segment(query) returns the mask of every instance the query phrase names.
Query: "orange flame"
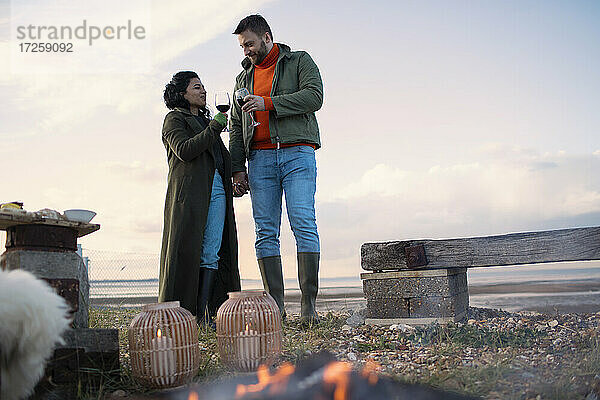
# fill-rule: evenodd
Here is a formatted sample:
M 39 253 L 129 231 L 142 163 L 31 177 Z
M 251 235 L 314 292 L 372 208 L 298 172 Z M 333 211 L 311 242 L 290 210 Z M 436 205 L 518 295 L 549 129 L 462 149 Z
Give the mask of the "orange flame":
M 162 335 L 160 327 L 157 331 L 157 336 L 159 339 Z
M 289 363 L 284 363 L 271 375 L 267 366 L 263 365 L 259 366 L 257 373 L 258 383 L 249 385 L 237 384 L 235 398 L 240 399 L 248 395 L 250 399 L 253 394 L 258 393 L 268 389 L 270 395 L 276 395 L 284 392 L 290 376 L 294 373 L 295 367 Z M 348 397 L 348 393 L 352 370 L 352 364 L 345 362 L 334 361 L 328 364 L 325 368 L 323 375 L 323 382 L 334 387 L 333 400 L 346 400 Z M 365 364 L 361 372 L 361 376 L 365 378 L 370 385 L 375 385 L 379 379 L 377 373 L 381 368 L 380 364 L 369 359 Z
M 189 393 L 188 400 L 199 400 L 199 398 L 198 394 L 194 391 L 193 391 Z
M 323 377 L 324 382 L 334 385 L 335 388 L 334 393 L 334 400 L 346 400 L 348 393 L 348 388 L 350 380 L 350 375 L 352 371 L 352 365 L 348 363 L 336 361 L 331 363 L 326 367 Z
M 287 384 L 290 375 L 292 375 L 295 369 L 293 365 L 289 363 L 283 363 L 276 371 L 273 375 L 271 375 L 267 366 L 263 365 L 259 366 L 257 373 L 258 382 L 257 384 L 247 385 L 237 384 L 235 399 L 243 398 L 247 394 L 260 392 L 269 387 L 269 393 L 275 395 L 283 392 Z
M 377 383 L 378 379 L 377 370 L 378 372 L 381 368 L 380 364 L 372 360 L 368 360 L 365 364 L 361 372 L 361 376 L 362 376 L 367 379 L 369 384 L 371 385 L 375 385 Z

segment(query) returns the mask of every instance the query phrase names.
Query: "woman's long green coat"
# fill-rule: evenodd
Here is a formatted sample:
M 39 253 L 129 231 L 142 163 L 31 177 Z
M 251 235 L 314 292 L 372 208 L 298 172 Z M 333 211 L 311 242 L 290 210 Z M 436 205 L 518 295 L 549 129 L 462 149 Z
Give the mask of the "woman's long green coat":
M 180 300 L 181 305 L 195 315 L 198 290 L 202 242 L 207 218 L 215 169 L 215 160 L 212 153 L 214 141 L 218 141 L 223 157 L 225 172 L 223 180 L 226 197 L 226 213 L 222 244 L 219 253 L 219 266 L 209 307 L 212 315 L 227 298 L 227 292 L 240 290 L 240 279 L 238 265 L 238 250 L 231 181 L 231 158 L 220 137 L 222 126 L 214 120 L 204 127 L 189 110 L 178 108 L 166 115 L 162 131 L 162 139 L 166 149 L 169 169 L 164 215 L 164 223 L 160 265 L 159 302 Z

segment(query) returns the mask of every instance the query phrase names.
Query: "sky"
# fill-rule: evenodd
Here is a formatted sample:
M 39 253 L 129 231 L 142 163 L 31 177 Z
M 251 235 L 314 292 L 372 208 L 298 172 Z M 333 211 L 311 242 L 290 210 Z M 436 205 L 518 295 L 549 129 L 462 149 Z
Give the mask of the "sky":
M 84 208 L 96 211 L 101 230 L 79 240 L 84 248 L 118 252 L 158 253 L 160 249 L 167 170 L 165 150 L 161 141 L 161 124 L 167 111 L 162 101 L 162 91 L 173 73 L 182 70 L 196 70 L 207 89 L 211 107 L 216 90 L 232 90 L 243 55 L 233 31 L 241 17 L 258 12 L 269 21 L 275 41 L 309 52 L 320 69 L 324 84 L 324 105 L 317 113 L 323 147 L 317 151 L 318 172 L 316 206 L 322 253 L 321 277 L 354 276 L 360 273 L 360 245 L 366 242 L 409 239 L 463 237 L 600 225 L 600 24 L 600 3 L 593 1 L 275 1 L 183 2 L 138 1 L 148 19 L 145 54 L 140 43 L 129 44 L 143 62 L 113 71 L 65 63 L 61 73 L 25 72 L 14 65 L 15 4 L 0 0 L 0 144 L 0 202 L 22 200 L 27 210 Z M 259 278 L 254 251 L 254 229 L 249 196 L 234 201 L 240 246 L 240 270 L 243 278 Z M 285 277 L 296 277 L 294 240 L 284 215 L 281 240 Z M 105 6 L 103 11 L 118 21 L 139 14 L 140 10 Z M 26 1 L 39 13 L 54 1 Z M 65 9 L 64 16 L 79 19 L 82 11 Z M 30 67 L 45 65 L 41 56 Z

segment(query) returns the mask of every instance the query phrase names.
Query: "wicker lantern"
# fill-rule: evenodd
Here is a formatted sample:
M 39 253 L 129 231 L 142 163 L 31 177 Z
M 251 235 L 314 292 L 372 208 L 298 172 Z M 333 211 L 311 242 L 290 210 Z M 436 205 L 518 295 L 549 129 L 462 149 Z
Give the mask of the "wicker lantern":
M 282 330 L 280 311 L 274 299 L 263 290 L 247 290 L 245 291 L 229 293 L 229 299 L 222 304 L 217 313 L 217 337 L 218 347 L 221 359 L 228 366 L 239 371 L 255 371 L 260 364 L 270 362 L 281 353 L 282 345 Z
M 155 388 L 163 388 L 180 386 L 190 381 L 196 374 L 199 368 L 199 353 L 198 328 L 194 316 L 187 310 L 181 307 L 179 301 L 145 305 L 139 314 L 135 316 L 130 325 L 128 330 L 131 367 L 134 378 L 144 385 Z

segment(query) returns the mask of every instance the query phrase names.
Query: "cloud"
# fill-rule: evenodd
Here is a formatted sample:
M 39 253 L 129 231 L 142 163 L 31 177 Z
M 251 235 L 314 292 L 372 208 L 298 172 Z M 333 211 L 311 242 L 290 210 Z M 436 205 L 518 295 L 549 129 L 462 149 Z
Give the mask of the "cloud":
M 497 156 L 500 158 L 505 158 L 509 155 L 514 156 L 521 158 L 529 157 L 533 157 L 537 156 L 537 152 L 533 149 L 515 145 L 505 143 L 497 142 L 488 142 L 479 146 L 478 149 L 479 153 L 488 156 L 486 157 Z
M 531 152 L 519 152 L 520 158 L 508 153 L 504 159 L 499 158 L 485 159 L 473 162 L 450 165 L 440 165 L 408 171 L 401 171 L 392 165 L 378 164 L 364 172 L 358 181 L 350 184 L 321 203 L 322 223 L 336 238 L 338 244 L 364 241 L 370 238 L 388 239 L 411 238 L 421 235 L 433 236 L 500 233 L 522 229 L 527 230 L 553 219 L 579 216 L 583 214 L 600 212 L 600 183 L 589 178 L 590 171 L 600 169 L 600 160 L 586 156 L 568 156 L 564 154 L 535 156 Z M 384 184 L 391 187 L 381 189 Z
M 139 116 L 146 110 L 152 110 L 152 106 L 156 104 L 161 83 L 158 77 L 149 78 L 138 75 L 33 75 L 25 77 L 20 75 L 0 74 L 0 84 L 6 97 L 12 99 L 1 112 L 8 126 L 0 132 L 3 138 L 10 137 L 17 141 L 25 141 L 37 136 L 62 135 L 73 133 L 80 135 L 90 131 L 101 130 L 101 126 L 110 124 L 116 117 L 134 114 Z M 35 110 L 35 118 L 31 118 L 31 110 Z M 24 117 L 28 117 L 28 123 L 24 123 Z M 89 125 L 92 120 L 96 121 L 94 125 Z
M 589 224 L 589 215 L 600 215 L 600 179 L 590 179 L 591 174 L 600 168 L 600 159 L 588 155 L 572 156 L 557 153 L 540 155 L 534 152 L 515 149 L 514 154 L 505 153 L 505 157 L 485 158 L 467 163 L 427 166 L 412 170 L 400 170 L 393 165 L 379 164 L 365 170 L 358 180 L 334 193 L 329 193 L 317 203 L 317 221 L 321 238 L 323 262 L 329 274 L 345 276 L 360 272 L 360 247 L 363 243 L 376 241 L 463 237 L 574 227 Z M 378 181 L 389 181 L 394 189 L 384 190 L 372 182 L 375 175 Z M 537 163 L 547 167 L 534 169 L 529 167 Z
M 97 212 L 94 222 L 102 225 L 100 231 L 82 239 L 87 247 L 120 251 L 134 248 L 155 253 L 160 247 L 161 232 L 166 188 L 166 179 L 160 178 L 162 165 L 146 163 L 134 160 L 129 163 L 108 162 L 84 163 L 74 168 L 72 164 L 46 164 L 47 172 L 42 169 L 35 172 L 24 170 L 24 174 L 14 173 L 7 176 L 3 183 L 5 188 L 2 192 L 3 197 L 9 200 L 22 200 L 25 204 L 25 208 L 33 211 L 43 208 L 50 208 L 60 211 L 71 208 L 91 209 Z
M 130 224 L 130 230 L 135 233 L 148 234 L 148 233 L 155 234 L 160 234 L 162 231 L 162 223 L 163 221 L 153 216 L 152 217 L 144 219 L 139 218 L 134 220 Z
M 160 63 L 167 61 L 200 44 L 209 41 L 225 31 L 232 32 L 240 18 L 246 15 L 249 9 L 256 10 L 273 0 L 243 0 L 239 1 L 230 1 L 225 5 L 218 2 L 205 2 L 199 3 L 195 1 L 178 2 L 176 7 L 167 2 L 153 2 L 152 38 L 153 50 L 155 56 L 155 62 Z M 182 29 L 182 27 L 193 27 L 193 29 Z
M 9 42 L 7 41 L 0 40 L 0 85 L 6 85 L 12 81 L 11 77 L 9 73 L 10 66 L 9 62 L 10 58 L 9 54 L 10 46 Z
M 473 170 L 479 169 L 480 167 L 479 163 L 475 162 L 474 163 L 460 164 L 456 164 L 445 167 L 438 165 L 432 167 L 427 171 L 431 175 L 440 174 L 444 175 L 453 174 L 463 174 Z
M 155 107 L 160 101 L 160 93 L 164 84 L 164 75 L 157 73 L 164 64 L 187 51 L 208 41 L 225 32 L 229 33 L 239 18 L 251 9 L 256 9 L 272 0 L 250 1 L 246 0 L 230 1 L 225 8 L 221 3 L 200 3 L 196 1 L 183 1 L 174 6 L 170 3 L 156 1 L 152 2 L 152 21 L 149 38 L 151 42 L 154 59 L 154 66 L 149 74 L 87 74 L 85 70 L 78 74 L 12 74 L 8 60 L 10 59 L 9 42 L 0 42 L 0 80 L 4 97 L 11 99 L 6 112 L 15 113 L 36 110 L 36 117 L 26 129 L 23 136 L 55 134 L 84 124 L 97 116 L 100 111 L 115 110 L 118 115 L 138 113 L 148 110 L 162 113 L 164 109 Z M 5 137 L 9 132 L 1 132 Z
M 573 216 L 591 213 L 595 213 L 600 211 L 600 191 L 590 190 L 583 188 L 579 188 L 579 190 L 566 194 L 563 203 L 565 214 Z
M 105 168 L 114 175 L 128 180 L 129 182 L 146 183 L 155 183 L 159 182 L 162 184 L 165 182 L 167 173 L 167 166 L 164 162 L 152 164 L 147 164 L 140 161 L 134 161 L 129 163 L 121 162 L 108 162 L 103 164 L 101 168 Z
M 558 164 L 555 162 L 542 161 L 538 162 L 534 162 L 530 164 L 530 170 L 534 171 L 539 170 L 549 169 L 558 167 Z
M 408 175 L 408 173 L 397 168 L 382 164 L 378 164 L 365 172 L 359 181 L 352 183 L 339 193 L 339 197 L 347 199 L 361 197 L 371 194 L 383 196 L 392 196 L 397 194 L 405 185 L 405 180 Z

